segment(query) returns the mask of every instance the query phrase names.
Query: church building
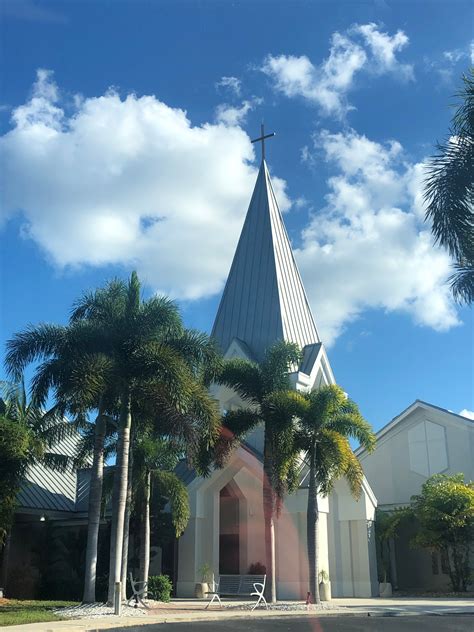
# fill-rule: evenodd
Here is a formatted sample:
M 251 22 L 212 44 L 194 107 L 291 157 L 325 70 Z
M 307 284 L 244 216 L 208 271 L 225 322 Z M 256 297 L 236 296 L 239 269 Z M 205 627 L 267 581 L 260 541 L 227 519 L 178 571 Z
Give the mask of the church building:
M 272 344 L 281 339 L 297 343 L 303 352 L 302 365 L 290 376 L 295 389 L 306 390 L 334 383 L 335 379 L 311 311 L 272 186 L 267 166 L 263 157 L 243 228 L 215 321 L 212 333 L 226 358 L 240 357 L 259 362 Z M 188 487 L 191 512 L 189 523 L 183 535 L 152 556 L 150 574 L 166 573 L 172 577 L 176 597 L 193 597 L 196 583 L 202 582 L 202 566 L 208 565 L 215 574 L 247 574 L 252 566 L 265 564 L 264 525 L 262 499 L 263 461 L 263 431 L 257 427 L 233 453 L 225 467 L 214 471 L 208 478 L 200 478 L 181 461 L 175 471 Z M 60 475 L 40 464 L 30 467 L 20 495 L 10 542 L 0 560 L 0 584 L 14 597 L 32 598 L 38 595 L 43 577 L 56 582 L 49 592 L 66 599 L 81 593 L 82 585 L 78 560 L 85 544 L 87 519 L 90 470 L 72 470 Z M 319 498 L 320 519 L 319 568 L 329 574 L 333 597 L 367 597 L 378 593 L 374 530 L 375 496 L 365 479 L 360 500 L 354 500 L 344 480 L 339 480 L 329 498 Z M 302 466 L 299 489 L 285 499 L 280 516 L 275 522 L 277 593 L 279 599 L 305 599 L 308 588 L 307 550 L 306 543 L 307 469 Z M 231 410 L 242 403 L 233 391 L 225 387 L 214 387 L 213 393 L 222 410 Z M 68 541 L 67 554 L 58 567 L 54 559 L 53 535 L 59 543 Z M 63 444 L 57 449 L 72 456 L 77 446 Z
M 263 155 L 261 165 L 240 238 L 214 324 L 212 332 L 226 358 L 240 357 L 258 362 L 263 359 L 266 349 L 280 339 L 297 343 L 303 351 L 301 366 L 290 376 L 295 389 L 308 390 L 336 382 L 309 305 Z M 191 508 L 191 519 L 178 544 L 177 597 L 193 597 L 196 582 L 201 582 L 200 568 L 208 564 L 215 574 L 246 574 L 252 565 L 265 563 L 262 494 L 263 429 L 256 429 L 233 454 L 225 468 L 216 471 L 208 478 L 194 477 L 188 484 Z M 340 480 L 329 497 L 319 499 L 320 515 L 320 568 L 329 574 L 333 597 L 366 597 L 378 594 L 374 529 L 375 497 L 366 479 L 359 501 L 352 498 L 345 480 Z M 285 499 L 280 517 L 276 521 L 276 556 L 277 598 L 282 599 L 302 599 L 308 590 L 308 576 L 306 546 L 307 470 L 302 467 L 299 489 Z M 222 410 L 232 410 L 242 403 L 238 396 L 227 387 L 214 387 L 214 394 Z

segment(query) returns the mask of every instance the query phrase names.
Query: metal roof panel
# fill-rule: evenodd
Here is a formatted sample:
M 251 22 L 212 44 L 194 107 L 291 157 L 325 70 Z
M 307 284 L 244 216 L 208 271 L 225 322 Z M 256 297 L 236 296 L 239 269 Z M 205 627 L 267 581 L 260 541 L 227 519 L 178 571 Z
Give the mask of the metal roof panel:
M 266 349 L 275 342 L 282 339 L 297 343 L 302 349 L 307 345 L 321 342 L 318 334 L 291 247 L 287 232 L 275 197 L 266 163 L 262 162 L 242 231 L 212 331 L 223 352 L 227 350 L 234 337 L 242 340 L 249 348 L 253 356 L 259 361 L 263 359 Z

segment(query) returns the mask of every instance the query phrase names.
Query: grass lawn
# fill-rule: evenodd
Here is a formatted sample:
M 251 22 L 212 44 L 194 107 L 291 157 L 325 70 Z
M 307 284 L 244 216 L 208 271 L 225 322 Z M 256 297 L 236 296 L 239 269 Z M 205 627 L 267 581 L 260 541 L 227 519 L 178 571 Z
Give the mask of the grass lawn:
M 77 605 L 76 602 L 58 601 L 14 600 L 16 599 L 0 599 L 0 626 L 19 625 L 21 624 L 61 620 L 61 618 L 52 612 L 53 609 L 66 606 Z

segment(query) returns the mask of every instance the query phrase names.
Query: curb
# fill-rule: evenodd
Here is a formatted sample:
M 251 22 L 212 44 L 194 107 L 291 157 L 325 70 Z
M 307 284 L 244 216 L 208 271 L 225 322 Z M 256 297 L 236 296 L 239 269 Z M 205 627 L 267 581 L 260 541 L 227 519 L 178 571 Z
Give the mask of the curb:
M 474 616 L 474 611 L 463 610 L 417 611 L 407 612 L 403 610 L 368 610 L 353 611 L 341 610 L 303 611 L 274 611 L 249 614 L 248 612 L 234 613 L 230 616 L 224 616 L 217 613 L 213 615 L 207 614 L 199 615 L 178 615 L 156 619 L 154 617 L 138 618 L 130 617 L 128 621 L 119 620 L 111 621 L 104 621 L 100 619 L 86 621 L 81 625 L 81 619 L 72 619 L 68 621 L 18 625 L 14 626 L 6 626 L 2 629 L 7 631 L 30 632 L 36 631 L 47 632 L 94 632 L 113 629 L 117 632 L 125 631 L 129 628 L 144 628 L 150 625 L 181 623 L 228 621 L 236 619 L 241 620 L 247 620 L 294 617 L 303 619 L 307 618 L 338 617 L 370 617 L 377 618 L 429 616 Z M 46 627 L 36 627 L 41 625 Z M 52 624 L 50 628 L 48 624 Z

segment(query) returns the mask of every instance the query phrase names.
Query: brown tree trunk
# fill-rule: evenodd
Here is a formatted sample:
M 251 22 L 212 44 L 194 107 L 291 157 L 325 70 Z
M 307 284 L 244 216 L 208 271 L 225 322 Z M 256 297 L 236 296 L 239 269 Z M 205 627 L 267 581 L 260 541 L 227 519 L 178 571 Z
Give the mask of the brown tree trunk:
M 272 603 L 276 603 L 276 580 L 275 557 L 275 530 L 274 523 L 275 501 L 275 494 L 272 486 L 273 452 L 272 439 L 269 431 L 265 428 L 264 444 L 263 485 L 263 502 L 264 524 L 266 570 L 267 580 L 265 593 L 267 599 Z
M 95 435 L 93 459 L 90 482 L 88 516 L 88 526 L 85 565 L 85 576 L 83 598 L 83 603 L 93 603 L 96 599 L 96 576 L 97 562 L 98 542 L 100 525 L 103 479 L 104 457 L 104 447 L 106 428 L 106 422 L 103 415 L 103 411 L 99 405 L 99 409 L 95 424 Z
M 307 519 L 307 544 L 308 558 L 309 580 L 309 589 L 315 604 L 320 604 L 319 583 L 319 514 L 317 493 L 316 468 L 316 446 L 313 446 L 309 453 L 310 462 L 308 498 Z

